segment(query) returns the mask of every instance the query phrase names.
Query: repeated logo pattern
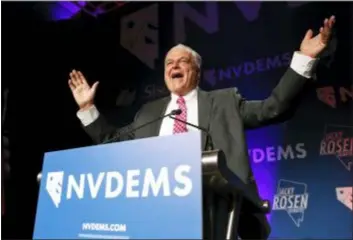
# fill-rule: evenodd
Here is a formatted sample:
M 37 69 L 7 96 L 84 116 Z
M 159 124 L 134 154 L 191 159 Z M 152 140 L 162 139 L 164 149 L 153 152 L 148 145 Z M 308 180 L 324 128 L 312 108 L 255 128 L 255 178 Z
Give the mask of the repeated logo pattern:
M 309 196 L 306 183 L 299 182 L 290 180 L 281 179 L 278 181 L 277 192 L 274 196 L 272 210 L 277 211 L 285 211 L 295 224 L 299 228 L 304 220 L 304 213 L 308 206 Z
M 158 18 L 158 3 L 134 12 L 129 15 L 125 15 L 121 20 L 121 25 L 120 44 L 132 54 L 145 64 L 151 69 L 155 69 L 155 62 L 159 55 L 159 40 L 158 42 L 159 34 L 158 29 L 159 25 Z
M 324 130 L 324 137 L 321 141 L 320 148 L 320 155 L 327 156 L 332 156 L 337 158 L 348 171 L 350 171 L 352 167 L 353 161 L 353 127 L 351 126 L 327 124 Z
M 353 204 L 352 200 L 353 198 L 352 189 L 353 187 L 337 187 L 336 190 L 336 194 L 337 200 L 343 204 L 352 211 L 353 211 Z

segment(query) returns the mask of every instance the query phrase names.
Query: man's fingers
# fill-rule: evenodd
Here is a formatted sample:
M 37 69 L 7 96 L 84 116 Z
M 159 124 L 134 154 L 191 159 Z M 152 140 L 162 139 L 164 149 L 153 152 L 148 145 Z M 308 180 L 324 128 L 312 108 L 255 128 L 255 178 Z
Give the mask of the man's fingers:
M 332 29 L 335 22 L 335 16 L 331 16 L 328 20 L 327 17 L 324 21 L 323 27 L 320 28 L 321 40 L 323 44 L 327 44 L 328 41 L 331 35 Z
M 77 75 L 80 81 L 80 83 L 87 85 L 88 85 L 86 80 L 82 73 L 79 71 L 77 71 Z
M 328 19 L 326 18 L 323 22 L 323 26 L 321 27 L 320 29 L 320 33 L 325 34 L 327 33 L 329 29 L 328 24 Z M 324 30 L 321 31 L 321 28 Z
M 73 83 L 76 87 L 80 84 L 80 82 L 78 78 L 78 76 L 75 70 L 74 70 L 70 73 L 70 77 Z
M 335 16 L 331 16 L 329 20 L 329 27 L 332 28 L 335 22 Z
M 69 79 L 68 83 L 71 90 L 73 91 L 77 88 L 76 87 L 71 79 Z
M 332 29 L 335 23 L 335 18 L 333 17 L 329 20 L 328 25 L 328 26 L 331 30 Z
M 74 70 L 73 70 L 70 75 L 71 78 L 76 87 L 78 86 L 86 83 L 85 80 L 83 80 L 81 76 L 83 76 L 82 74 L 80 75 L 78 71 Z
M 330 23 L 328 19 L 325 19 L 324 25 L 324 29 L 327 31 L 330 31 Z
M 77 72 L 79 71 L 74 70 L 73 73 L 75 76 L 76 80 L 78 84 L 82 84 L 83 82 L 79 73 Z
M 324 21 L 324 25 L 323 27 L 324 31 L 326 34 L 330 34 L 332 29 L 335 22 L 335 16 L 331 16 L 329 19 L 325 19 Z
M 79 85 L 75 77 L 72 73 L 70 73 L 69 78 L 70 82 L 75 88 Z
M 71 79 L 72 79 L 76 86 L 77 85 L 81 84 L 85 85 L 88 85 L 86 80 L 82 73 L 79 71 L 73 70 L 70 74 Z

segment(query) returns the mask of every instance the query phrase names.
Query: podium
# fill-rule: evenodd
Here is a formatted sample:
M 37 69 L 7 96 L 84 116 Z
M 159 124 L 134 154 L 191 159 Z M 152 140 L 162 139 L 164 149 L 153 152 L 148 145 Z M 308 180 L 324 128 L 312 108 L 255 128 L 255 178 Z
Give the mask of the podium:
M 202 165 L 204 204 L 205 202 L 204 210 L 203 239 L 213 239 L 217 240 L 226 239 L 237 239 L 239 235 L 238 232 L 238 225 L 240 214 L 252 214 L 256 213 L 263 214 L 267 214 L 269 210 L 268 201 L 263 201 L 242 181 L 227 167 L 225 154 L 220 150 L 216 149 L 211 151 L 204 151 L 202 154 Z M 225 208 L 216 207 L 216 200 L 223 199 L 223 204 L 226 204 Z M 226 228 L 219 226 L 220 222 L 216 215 L 223 217 L 225 221 Z
M 237 239 L 238 233 L 238 221 L 241 214 L 266 213 L 267 208 L 252 190 L 228 169 L 225 156 L 221 150 L 216 150 L 201 152 L 201 134 L 196 132 L 172 136 L 151 138 L 62 151 L 46 154 L 42 173 L 37 176 L 41 184 L 33 239 L 85 238 L 108 239 L 208 239 L 216 240 L 227 239 Z M 140 189 L 129 172 L 134 171 L 134 176 L 138 176 L 137 171 L 142 172 L 145 168 L 145 174 Z M 110 180 L 115 179 L 118 185 L 112 191 L 112 183 L 106 180 L 105 187 L 105 196 L 101 189 L 105 176 L 107 180 L 109 175 Z M 120 189 L 120 195 L 116 192 L 122 184 L 124 172 L 126 173 L 125 191 Z M 91 193 L 87 193 L 84 183 L 86 179 Z M 225 204 L 220 208 L 216 203 L 221 200 Z M 184 146 L 182 151 L 170 146 Z M 220 224 L 219 219 L 220 215 L 225 224 Z M 135 186 L 135 193 L 130 186 Z M 66 183 L 64 179 L 69 172 Z M 158 172 L 157 177 L 152 174 Z M 170 179 L 173 174 L 175 179 Z M 66 200 L 64 195 L 66 189 Z

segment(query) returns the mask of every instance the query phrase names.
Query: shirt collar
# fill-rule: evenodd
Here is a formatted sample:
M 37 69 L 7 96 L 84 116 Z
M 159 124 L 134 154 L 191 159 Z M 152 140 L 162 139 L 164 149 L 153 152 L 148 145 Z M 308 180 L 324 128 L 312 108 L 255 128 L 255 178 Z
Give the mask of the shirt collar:
M 186 102 L 190 101 L 196 98 L 198 93 L 198 88 L 196 88 L 194 89 L 182 97 L 185 99 L 185 103 Z M 173 102 L 176 102 L 179 97 L 180 96 L 173 93 L 171 93 L 171 97 Z

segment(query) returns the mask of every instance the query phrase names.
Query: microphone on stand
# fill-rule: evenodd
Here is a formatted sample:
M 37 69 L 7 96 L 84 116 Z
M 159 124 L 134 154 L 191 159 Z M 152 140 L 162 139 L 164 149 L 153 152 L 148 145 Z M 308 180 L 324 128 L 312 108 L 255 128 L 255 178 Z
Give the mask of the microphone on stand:
M 174 115 L 180 115 L 182 112 L 182 110 L 178 109 L 174 109 L 176 110 L 173 110 L 169 113 L 165 115 L 159 117 L 153 120 L 139 126 L 127 132 L 117 132 L 117 134 L 113 137 L 103 142 L 102 143 L 102 144 L 115 142 L 116 141 L 123 135 L 129 134 L 137 130 L 147 126 L 160 120 L 165 118 L 166 117 Z
M 173 110 L 169 113 L 163 116 L 161 116 L 140 126 L 131 130 L 127 132 L 120 132 L 118 131 L 115 136 L 103 142 L 102 144 L 109 143 L 113 142 L 117 140 L 123 135 L 128 134 L 151 124 L 165 118 L 166 117 L 174 115 L 180 115 L 182 112 L 182 110 L 178 109 L 174 109 L 176 110 Z M 42 172 L 39 172 L 37 176 L 37 180 L 38 184 L 41 180 L 42 178 Z
M 207 151 L 211 151 L 214 150 L 214 146 L 213 143 L 212 138 L 209 131 L 208 130 L 204 128 L 193 124 L 183 120 L 177 118 L 172 116 L 168 116 L 171 118 L 175 120 L 185 124 L 193 127 L 202 131 L 206 133 L 206 149 Z M 180 110 L 179 116 L 181 114 L 182 110 L 178 109 Z

